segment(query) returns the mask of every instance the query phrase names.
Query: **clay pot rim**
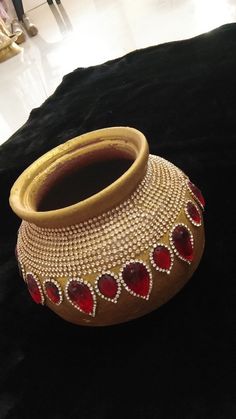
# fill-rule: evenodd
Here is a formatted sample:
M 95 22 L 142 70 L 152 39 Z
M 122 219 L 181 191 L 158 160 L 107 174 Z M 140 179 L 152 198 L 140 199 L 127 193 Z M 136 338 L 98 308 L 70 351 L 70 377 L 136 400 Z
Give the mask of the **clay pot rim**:
M 33 163 L 18 177 L 11 190 L 9 203 L 14 212 L 22 219 L 32 223 L 41 227 L 52 228 L 58 228 L 70 226 L 97 216 L 124 201 L 134 190 L 140 182 L 146 173 L 149 151 L 147 142 L 145 136 L 139 131 L 133 128 L 127 127 L 111 127 L 92 131 L 72 139 L 54 148 L 42 156 Z M 55 171 L 58 165 L 63 165 L 66 160 L 78 158 L 89 153 L 104 152 L 106 151 L 119 152 L 131 157 L 134 161 L 125 173 L 108 186 L 97 193 L 75 204 L 63 208 L 47 211 L 37 211 L 37 198 L 39 191 L 48 175 Z

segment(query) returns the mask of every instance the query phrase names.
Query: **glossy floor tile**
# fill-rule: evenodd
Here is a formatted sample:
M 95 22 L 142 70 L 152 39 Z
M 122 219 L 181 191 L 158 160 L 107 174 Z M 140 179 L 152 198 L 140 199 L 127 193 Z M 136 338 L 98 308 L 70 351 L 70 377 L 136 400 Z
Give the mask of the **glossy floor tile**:
M 236 21 L 236 0 L 85 0 L 63 0 L 60 6 L 55 5 L 50 6 L 40 0 L 24 0 L 25 7 L 30 17 L 39 29 L 39 34 L 33 38 L 28 38 L 24 44 L 22 53 L 7 61 L 0 64 L 0 143 L 2 143 L 26 121 L 31 110 L 41 104 L 48 96 L 52 94 L 64 75 L 76 68 L 98 64 L 123 55 L 133 50 L 165 42 L 187 38 L 212 29 L 223 24 Z

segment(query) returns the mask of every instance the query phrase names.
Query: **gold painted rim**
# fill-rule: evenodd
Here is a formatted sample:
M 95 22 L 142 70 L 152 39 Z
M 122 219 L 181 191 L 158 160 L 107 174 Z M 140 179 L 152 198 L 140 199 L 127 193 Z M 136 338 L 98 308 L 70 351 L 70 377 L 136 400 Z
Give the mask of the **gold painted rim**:
M 138 185 L 146 173 L 149 150 L 145 136 L 139 131 L 133 128 L 125 127 L 113 127 L 93 131 L 74 138 L 54 148 L 42 156 L 29 166 L 18 178 L 11 189 L 9 202 L 11 207 L 16 214 L 22 219 L 42 227 L 53 228 L 65 227 L 95 217 L 117 205 L 126 199 Z M 111 184 L 97 193 L 73 205 L 54 210 L 46 211 L 37 211 L 37 205 L 39 192 L 47 177 L 68 161 L 97 153 L 106 153 L 110 151 L 113 153 L 119 152 L 123 152 L 133 158 L 134 161 L 126 172 Z

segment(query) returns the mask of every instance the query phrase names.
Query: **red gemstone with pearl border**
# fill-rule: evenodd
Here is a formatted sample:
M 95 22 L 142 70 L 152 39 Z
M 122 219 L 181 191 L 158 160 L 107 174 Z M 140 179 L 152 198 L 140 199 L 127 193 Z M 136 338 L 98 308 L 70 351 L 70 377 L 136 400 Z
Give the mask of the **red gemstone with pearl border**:
M 69 301 L 75 308 L 84 313 L 95 317 L 96 303 L 96 297 L 93 288 L 89 282 L 78 279 L 72 279 L 67 282 L 65 290 L 67 298 Z
M 166 245 L 158 243 L 159 244 L 155 244 L 150 254 L 150 260 L 153 267 L 157 270 L 161 272 L 164 272 L 169 274 L 173 265 L 174 257 L 172 252 L 170 248 Z
M 124 266 L 120 276 L 122 283 L 128 292 L 129 291 L 132 295 L 143 298 L 148 300 L 149 298 L 152 287 L 152 276 L 150 271 L 147 265 L 140 261 L 133 261 L 133 260 L 124 265 Z
M 202 225 L 201 224 L 201 216 L 200 211 L 196 205 L 191 201 L 187 201 L 186 205 L 185 206 L 185 211 L 187 218 L 191 221 L 193 225 L 198 226 Z
M 35 276 L 33 273 L 27 273 L 26 276 L 26 280 L 29 292 L 32 298 L 36 304 L 43 304 L 44 302 L 44 297 L 42 289 L 39 281 Z
M 107 272 L 100 275 L 96 278 L 95 285 L 95 289 L 96 291 L 103 299 L 116 303 L 120 294 L 121 290 L 121 287 L 119 279 L 112 273 L 111 272 Z
M 54 280 L 46 280 L 44 283 L 44 290 L 46 295 L 52 303 L 53 303 L 57 305 L 61 304 L 63 298 L 62 297 L 62 293 L 61 288 L 58 282 Z
M 190 264 L 193 260 L 193 236 L 190 230 L 186 225 L 182 224 L 179 224 L 175 225 L 170 234 L 170 242 L 174 252 L 180 259 Z
M 188 181 L 187 184 L 190 191 L 194 198 L 195 198 L 202 208 L 203 210 L 205 207 L 205 200 L 202 193 L 200 189 L 190 181 Z

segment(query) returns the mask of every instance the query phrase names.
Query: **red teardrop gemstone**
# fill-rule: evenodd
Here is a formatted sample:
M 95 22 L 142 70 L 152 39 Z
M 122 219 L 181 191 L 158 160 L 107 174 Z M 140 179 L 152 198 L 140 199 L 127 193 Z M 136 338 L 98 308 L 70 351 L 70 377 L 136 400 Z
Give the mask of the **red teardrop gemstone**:
M 200 189 L 195 185 L 191 182 L 189 180 L 188 185 L 189 187 L 191 191 L 192 191 L 194 195 L 200 203 L 204 209 L 205 205 L 205 200 Z
M 76 280 L 72 280 L 69 284 L 67 289 L 68 295 L 69 298 L 74 305 L 78 307 L 79 310 L 87 314 L 92 315 L 93 315 L 94 311 L 95 301 L 94 303 L 94 298 L 90 289 L 89 286 L 84 283 L 80 282 Z
M 172 233 L 172 241 L 175 248 L 177 252 L 177 255 L 182 259 L 188 262 L 192 262 L 193 258 L 193 246 L 190 233 L 188 229 L 185 226 L 181 225 L 177 225 L 174 229 Z
M 201 223 L 201 216 L 199 211 L 196 205 L 195 205 L 190 201 L 188 202 L 187 203 L 187 208 L 186 206 L 187 212 L 190 218 L 195 224 L 200 225 Z
M 32 274 L 28 273 L 26 278 L 28 289 L 32 298 L 36 304 L 41 304 L 43 303 L 43 300 L 41 288 L 40 286 Z
M 169 271 L 171 267 L 172 262 L 171 258 L 171 254 L 169 250 L 166 246 L 158 245 L 157 245 L 154 250 L 153 253 L 153 260 L 157 268 L 158 268 L 165 271 Z
M 151 289 L 151 280 L 150 275 L 147 269 L 142 263 L 138 262 L 132 262 L 125 266 L 123 270 L 122 275 L 123 280 L 126 285 L 128 290 L 132 292 L 136 295 L 147 299 L 149 296 Z
M 118 285 L 117 281 L 112 275 L 108 274 L 103 274 L 99 279 L 97 285 L 99 290 L 101 294 L 110 299 L 115 299 L 116 295 L 117 297 L 118 289 Z
M 47 296 L 53 303 L 58 304 L 60 303 L 61 299 L 59 287 L 53 282 L 49 281 L 46 281 L 45 285 L 45 289 Z

